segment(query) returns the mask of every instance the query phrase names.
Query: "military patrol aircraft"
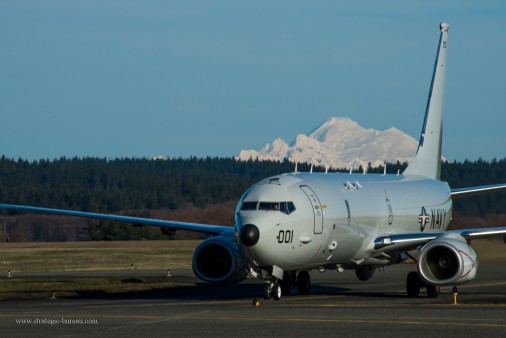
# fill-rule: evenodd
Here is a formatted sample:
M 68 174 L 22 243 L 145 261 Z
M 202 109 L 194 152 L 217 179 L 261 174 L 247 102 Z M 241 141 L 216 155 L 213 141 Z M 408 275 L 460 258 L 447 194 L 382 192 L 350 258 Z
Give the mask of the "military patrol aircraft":
M 506 184 L 458 189 L 452 189 L 440 179 L 444 87 L 449 25 L 441 22 L 437 55 L 418 149 L 414 158 L 402 174 L 365 174 L 293 172 L 267 178 L 249 188 L 240 199 L 236 210 L 234 227 L 190 223 L 7 204 L 1 204 L 0 207 L 27 211 L 59 214 L 157 226 L 167 233 L 182 229 L 208 233 L 215 236 L 201 242 L 195 250 L 192 260 L 193 270 L 197 277 L 210 283 L 239 283 L 249 274 L 265 280 L 264 297 L 279 300 L 283 294 L 289 294 L 291 285 L 295 284 L 299 294 L 308 294 L 310 290 L 310 277 L 308 271 L 313 269 L 341 271 L 352 268 L 360 280 L 369 280 L 376 268 L 403 262 L 409 257 L 416 259 L 418 272 L 409 272 L 406 283 L 408 296 L 417 297 L 424 287 L 429 297 L 438 297 L 440 285 L 454 285 L 472 280 L 476 275 L 478 264 L 476 254 L 469 244 L 471 239 L 506 235 L 506 227 L 446 231 L 452 219 L 452 199 L 472 194 L 497 190 L 506 188 Z M 413 257 L 410 252 L 419 251 L 418 257 Z

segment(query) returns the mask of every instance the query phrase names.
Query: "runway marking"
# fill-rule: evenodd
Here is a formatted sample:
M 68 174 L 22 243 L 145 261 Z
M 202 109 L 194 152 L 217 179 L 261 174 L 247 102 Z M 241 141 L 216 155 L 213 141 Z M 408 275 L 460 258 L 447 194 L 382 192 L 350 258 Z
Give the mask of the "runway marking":
M 180 302 L 158 303 L 150 303 L 130 304 L 126 304 L 104 305 L 86 305 L 82 307 L 86 308 L 111 308 L 134 307 L 143 307 L 166 306 L 172 306 L 195 305 L 208 305 L 225 304 L 242 303 L 248 300 L 233 300 L 227 301 L 204 301 L 190 302 L 192 301 L 184 302 Z
M 382 320 L 380 316 L 374 315 L 375 319 L 356 319 L 353 317 L 336 319 L 316 318 L 296 318 L 285 316 L 256 317 L 230 316 L 207 315 L 211 310 L 203 310 L 205 311 L 194 312 L 183 315 L 179 315 L 167 317 L 163 316 L 133 315 L 96 315 L 95 313 L 96 318 L 106 319 L 128 319 L 153 320 L 149 322 L 135 323 L 119 327 L 122 328 L 133 326 L 143 325 L 156 322 L 175 320 L 183 320 L 189 318 L 203 320 L 212 320 L 235 321 L 239 320 L 258 321 L 284 321 L 289 322 L 298 321 L 312 323 L 343 323 L 358 324 L 362 323 L 375 324 L 423 325 L 437 325 L 441 326 L 445 325 L 475 327 L 506 327 L 506 323 L 471 323 L 468 321 L 483 321 L 490 320 L 490 318 L 455 318 L 453 322 L 437 322 L 441 317 L 427 317 L 409 321 L 401 320 Z M 21 314 L 0 314 L 0 317 L 16 317 Z M 504 321 L 504 318 L 495 318 L 494 321 Z M 76 316 L 74 314 L 68 314 L 62 317 Z M 37 315 L 31 314 L 32 317 Z M 27 318 L 26 314 L 22 314 Z M 118 327 L 113 328 L 118 329 Z
M 89 308 L 93 308 L 136 307 L 166 306 L 196 305 L 204 305 L 227 304 L 236 304 L 244 303 L 250 305 L 250 301 L 249 297 L 244 299 L 224 300 L 215 301 L 217 300 L 204 301 L 206 300 L 198 301 L 172 302 L 162 303 L 164 302 L 156 303 L 123 304 L 105 305 L 86 305 L 82 307 Z M 296 302 L 308 300 L 329 299 L 335 299 L 347 296 L 343 294 L 335 294 L 337 295 L 313 296 L 296 296 L 283 298 L 282 302 Z M 256 297 L 262 302 L 275 302 L 271 300 L 265 300 L 261 297 Z
M 100 318 L 109 318 L 128 319 L 160 319 L 163 317 L 157 316 L 152 316 L 134 315 L 105 315 Z
M 228 304 L 244 304 L 250 306 L 250 299 L 237 299 L 235 300 L 209 301 L 194 301 L 158 303 L 150 303 L 128 304 L 100 305 L 86 305 L 82 307 L 89 308 L 110 308 L 133 307 L 142 307 L 165 306 L 173 306 L 196 305 L 205 305 Z M 328 295 L 326 296 L 305 296 L 291 297 L 283 298 L 283 302 L 289 302 L 309 300 L 326 299 L 333 298 L 331 299 L 336 299 L 345 296 L 343 295 Z M 257 298 L 262 302 L 275 302 L 271 300 L 264 300 L 260 297 Z
M 280 307 L 340 307 L 338 308 L 347 307 L 368 307 L 375 308 L 379 307 L 383 308 L 388 307 L 394 307 L 395 304 L 390 305 L 388 304 L 306 304 L 308 303 L 302 304 L 287 304 L 273 303 Z M 395 307 L 399 307 L 398 303 Z M 264 305 L 268 305 L 266 304 L 264 303 Z
M 443 326 L 487 327 L 506 327 L 506 324 L 494 323 L 480 323 L 458 322 L 435 322 L 433 321 L 441 318 L 426 318 L 423 320 L 415 320 L 409 321 L 399 320 L 363 319 L 334 319 L 312 318 L 303 318 L 283 317 L 281 316 L 265 318 L 260 317 L 226 316 L 212 316 L 200 315 L 203 313 L 207 313 L 209 311 L 205 311 L 198 313 L 194 313 L 182 316 L 169 317 L 157 316 L 150 316 L 110 315 L 100 316 L 100 318 L 133 319 L 154 319 L 158 321 L 175 320 L 179 320 L 188 318 L 201 320 L 242 321 L 270 321 L 300 322 L 313 323 L 333 323 L 356 324 L 388 324 L 399 325 L 422 326 L 428 326 L 432 325 Z M 140 325 L 142 324 L 132 324 L 124 327 Z M 472 319 L 475 320 L 488 320 L 486 319 Z M 467 321 L 470 319 L 461 319 Z
M 405 303 L 386 304 L 386 302 L 368 303 L 350 303 L 352 300 L 341 303 L 317 303 L 313 304 L 307 302 L 326 300 L 338 301 L 349 296 L 341 294 L 342 295 L 310 296 L 300 296 L 285 298 L 279 302 L 271 300 L 267 300 L 259 299 L 263 306 L 290 307 L 355 307 L 353 308 L 364 307 L 375 308 L 380 307 L 384 308 L 395 307 L 406 307 L 419 306 L 428 307 L 432 306 L 443 307 L 489 307 L 506 307 L 506 303 L 504 304 L 484 303 L 480 304 L 464 303 L 454 305 L 448 297 L 448 303 L 417 303 L 409 302 L 407 297 Z M 245 299 L 215 301 L 195 301 L 173 302 L 144 303 L 134 304 L 89 305 L 84 305 L 83 308 L 96 309 L 110 308 L 161 307 L 197 305 L 215 305 L 230 304 L 247 306 L 251 306 L 251 300 L 247 298 Z
M 200 315 L 204 313 L 208 313 L 210 311 L 208 310 L 204 310 L 206 311 L 202 311 L 195 313 L 191 313 L 184 315 L 180 315 L 172 317 L 155 316 L 133 315 L 104 315 L 100 318 L 110 318 L 129 319 L 161 319 L 165 320 L 182 319 L 197 316 L 195 315 Z
M 343 319 L 329 319 L 307 318 L 298 318 L 276 317 L 263 318 L 253 317 L 223 317 L 215 316 L 217 317 L 210 316 L 208 317 L 205 316 L 201 317 L 193 317 L 193 319 L 206 320 L 214 320 L 235 321 L 239 320 L 248 321 L 280 321 L 297 322 L 320 323 L 337 323 L 360 324 L 386 324 L 409 325 L 428 326 L 432 325 L 445 326 L 455 326 L 478 327 L 506 327 L 506 324 L 483 323 L 447 322 L 412 321 L 403 321 L 381 320 L 375 320 Z
M 469 288 L 476 287 L 493 286 L 506 285 L 506 282 L 497 282 L 493 283 L 477 284 L 470 284 L 461 286 L 461 288 Z
M 155 323 L 167 321 L 179 320 L 197 316 L 210 311 L 207 310 L 206 311 L 202 311 L 195 313 L 189 313 L 185 315 L 181 315 L 172 317 L 152 316 L 130 316 L 110 315 L 106 315 L 99 318 L 107 318 L 112 319 L 110 318 L 123 319 L 153 319 L 148 322 L 142 322 L 140 323 L 136 322 L 121 326 L 109 328 L 105 329 L 108 331 L 113 331 L 133 327 L 148 325 Z M 101 332 L 102 331 L 94 330 L 97 332 Z

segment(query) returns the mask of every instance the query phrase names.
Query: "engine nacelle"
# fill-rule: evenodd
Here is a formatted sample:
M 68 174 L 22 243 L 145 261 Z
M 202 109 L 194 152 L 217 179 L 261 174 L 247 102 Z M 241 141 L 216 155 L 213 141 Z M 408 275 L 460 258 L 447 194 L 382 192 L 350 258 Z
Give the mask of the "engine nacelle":
M 417 266 L 420 277 L 427 283 L 433 285 L 451 285 L 462 284 L 475 278 L 478 265 L 476 253 L 467 243 L 464 238 L 459 235 L 448 233 L 441 237 L 430 242 L 423 247 L 418 258 Z
M 241 255 L 234 235 L 230 233 L 230 237 L 223 233 L 222 235 L 210 238 L 202 242 L 194 251 L 192 261 L 192 266 L 194 274 L 199 278 L 204 281 L 212 283 L 237 283 L 242 281 L 247 277 L 249 270 L 249 266 L 245 258 Z

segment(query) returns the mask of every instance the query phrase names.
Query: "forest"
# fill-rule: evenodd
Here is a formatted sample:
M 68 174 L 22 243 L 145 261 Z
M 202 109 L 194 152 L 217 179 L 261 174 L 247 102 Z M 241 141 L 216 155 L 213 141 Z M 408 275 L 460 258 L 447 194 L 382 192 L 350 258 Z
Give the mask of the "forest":
M 233 225 L 235 205 L 244 191 L 250 186 L 263 178 L 281 173 L 294 171 L 295 166 L 292 162 L 237 161 L 233 158 L 199 158 L 195 157 L 166 159 L 132 158 L 110 159 L 88 157 L 30 161 L 0 157 L 0 203 L 28 205 L 96 212 L 115 213 L 127 215 L 217 224 Z M 156 239 L 175 238 L 165 236 L 156 228 L 87 220 L 52 215 L 30 214 L 0 210 L 0 240 L 27 241 L 122 240 L 137 239 Z M 442 179 L 448 182 L 452 188 L 493 184 L 506 182 L 506 160 L 447 162 L 442 164 Z M 497 218 L 506 213 L 506 192 L 480 195 L 454 200 L 454 218 L 475 220 L 492 217 Z M 406 163 L 387 164 L 387 173 L 396 173 L 405 169 Z M 176 238 L 199 238 L 203 235 L 181 232 Z M 298 171 L 310 171 L 309 164 L 298 164 Z M 371 173 L 383 173 L 383 167 L 370 168 L 366 170 Z M 348 172 L 349 168 L 331 170 L 335 172 Z M 313 171 L 324 171 L 324 168 L 313 168 Z M 364 168 L 357 168 L 358 173 Z

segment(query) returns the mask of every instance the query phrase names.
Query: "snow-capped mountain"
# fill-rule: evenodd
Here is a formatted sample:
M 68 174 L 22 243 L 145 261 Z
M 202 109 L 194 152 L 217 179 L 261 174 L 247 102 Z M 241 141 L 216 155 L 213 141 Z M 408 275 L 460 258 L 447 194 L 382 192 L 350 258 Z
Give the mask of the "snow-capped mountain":
M 329 119 L 308 135 L 299 134 L 293 144 L 289 146 L 285 141 L 280 138 L 275 139 L 271 144 L 267 144 L 260 150 L 241 150 L 237 160 L 244 160 L 254 159 L 263 160 L 274 160 L 279 161 L 287 158 L 291 161 L 299 163 L 309 163 L 334 168 L 349 168 L 353 166 L 358 167 L 359 165 L 366 166 L 370 162 L 373 167 L 379 166 L 385 162 L 410 161 L 413 157 L 419 144 L 414 138 L 393 127 L 383 131 L 363 128 L 354 121 L 348 118 L 339 118 L 335 117 Z

